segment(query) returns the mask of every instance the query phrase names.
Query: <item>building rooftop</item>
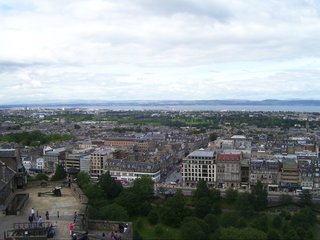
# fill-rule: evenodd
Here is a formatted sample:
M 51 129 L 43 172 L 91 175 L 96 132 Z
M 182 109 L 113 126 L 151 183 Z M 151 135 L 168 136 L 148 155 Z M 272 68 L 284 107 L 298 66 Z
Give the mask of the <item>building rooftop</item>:
M 239 154 L 231 154 L 223 153 L 219 153 L 217 156 L 217 161 L 240 161 L 241 157 L 241 155 Z
M 156 172 L 160 170 L 160 166 L 158 164 L 143 162 L 131 161 L 124 159 L 112 159 L 108 160 L 105 166 L 106 170 L 118 170 L 122 171 L 139 172 Z
M 215 153 L 215 151 L 211 149 L 198 149 L 200 150 L 196 150 L 192 152 L 187 156 L 190 157 L 212 157 L 210 158 L 214 157 Z
M 0 149 L 0 157 L 15 157 L 16 155 L 16 150 L 14 149 Z

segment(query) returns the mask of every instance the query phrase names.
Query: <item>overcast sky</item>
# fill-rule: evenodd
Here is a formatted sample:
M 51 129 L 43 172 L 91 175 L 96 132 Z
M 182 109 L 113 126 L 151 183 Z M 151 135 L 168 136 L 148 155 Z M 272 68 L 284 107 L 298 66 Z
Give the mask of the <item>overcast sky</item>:
M 167 100 L 226 99 L 320 99 L 320 1 L 316 0 L 192 0 L 56 0 L 0 0 L 0 103 L 29 102 L 82 99 L 87 100 Z

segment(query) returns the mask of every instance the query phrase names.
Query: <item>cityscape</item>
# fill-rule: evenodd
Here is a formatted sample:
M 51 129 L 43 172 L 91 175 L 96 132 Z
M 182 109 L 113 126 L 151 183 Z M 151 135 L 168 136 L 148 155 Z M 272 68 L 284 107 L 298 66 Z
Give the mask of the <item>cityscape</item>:
M 163 0 L 159 1 L 137 0 L 10 0 L 0 0 L 0 240 L 40 240 L 44 239 L 71 240 L 297 240 L 320 239 L 320 47 L 320 2 L 313 0 L 271 1 L 211 0 Z
M 11 200 L 21 191 L 26 194 L 34 188 L 39 190 L 37 198 L 43 195 L 64 196 L 65 189 L 72 189 L 79 202 L 90 207 L 82 209 L 78 207 L 75 211 L 79 212 L 79 221 L 75 222 L 75 231 L 80 239 L 84 236 L 94 239 L 105 230 L 106 237 L 111 237 L 110 226 L 101 229 L 98 224 L 91 223 L 92 215 L 98 219 L 117 220 L 120 224 L 129 224 L 125 233 L 120 233 L 124 239 L 137 238 L 134 226 L 138 223 L 129 222 L 131 216 L 150 215 L 155 210 L 150 210 L 149 215 L 142 210 L 131 213 L 133 207 L 139 209 L 139 204 L 131 206 L 127 201 L 135 201 L 133 197 L 127 199 L 117 192 L 133 190 L 138 179 L 150 179 L 153 198 L 148 200 L 161 199 L 162 204 L 180 194 L 186 198 L 194 198 L 200 183 L 204 182 L 207 189 L 218 195 L 221 202 L 218 206 L 210 200 L 203 205 L 212 209 L 212 215 L 222 217 L 218 210 L 239 211 L 245 216 L 252 211 L 272 211 L 289 212 L 305 205 L 316 207 L 320 202 L 320 158 L 319 154 L 320 113 L 300 112 L 202 111 L 164 111 L 154 110 L 136 111 L 78 108 L 68 108 L 10 107 L 1 110 L 0 147 L 1 173 L 1 206 L 4 216 L 16 215 L 19 200 Z M 105 197 L 125 209 L 123 217 L 95 213 L 101 207 L 108 203 L 91 196 L 94 186 L 102 188 L 101 182 L 107 175 L 119 189 L 107 188 L 115 195 Z M 238 205 L 239 197 L 254 192 L 259 185 L 265 192 L 265 203 L 261 203 L 262 208 L 244 209 Z M 158 212 L 162 224 L 177 227 L 172 221 L 179 221 L 173 216 L 168 220 Z M 195 201 L 195 215 L 205 217 L 208 213 L 208 209 L 202 214 Z M 37 189 L 37 185 L 49 184 L 49 191 Z M 311 230 L 303 233 L 308 238 L 315 238 Z M 177 238 L 173 233 L 159 233 L 170 238 Z M 235 208 L 228 206 L 224 206 L 224 200 L 235 204 Z M 56 209 L 50 209 L 47 214 L 56 215 Z M 268 236 L 273 231 L 270 226 L 269 231 L 261 231 Z M 2 229 L 9 235 L 15 229 Z M 60 169 L 66 174 L 59 178 Z M 60 210 L 60 214 L 73 215 Z M 251 222 L 250 227 L 258 231 Z M 61 234 L 56 234 L 56 238 L 62 238 Z M 278 229 L 274 235 L 280 234 Z M 182 239 L 186 236 L 182 231 Z

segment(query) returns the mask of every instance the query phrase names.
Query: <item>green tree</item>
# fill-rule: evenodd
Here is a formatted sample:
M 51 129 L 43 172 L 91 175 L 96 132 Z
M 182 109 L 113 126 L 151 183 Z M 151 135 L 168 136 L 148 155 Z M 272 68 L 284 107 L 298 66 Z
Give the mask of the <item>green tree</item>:
M 105 172 L 107 173 L 102 174 L 99 178 L 98 184 L 103 191 L 106 198 L 111 200 L 115 198 L 119 195 L 123 188 L 121 184 L 111 177 L 111 176 L 109 172 Z
M 154 183 L 152 179 L 150 177 L 146 176 L 141 176 L 143 177 L 138 178 L 134 181 L 133 186 L 132 188 L 135 193 L 139 196 L 141 200 L 146 200 L 150 199 L 153 195 L 154 191 Z
M 278 232 L 275 230 L 272 229 L 268 231 L 267 235 L 267 239 L 270 240 L 280 240 L 280 236 Z
M 168 199 L 165 203 L 161 218 L 162 222 L 168 226 L 179 227 L 185 215 L 185 202 L 183 194 L 179 190 L 174 196 Z
M 102 190 L 98 185 L 93 183 L 90 183 L 83 186 L 83 191 L 88 198 L 89 200 L 89 204 L 96 207 L 103 206 L 101 205 L 105 203 L 104 195 L 104 193 Z
M 130 218 L 129 217 L 125 209 L 121 206 L 115 203 L 108 205 L 101 208 L 100 210 L 102 218 L 103 219 L 117 221 L 126 221 Z
M 280 229 L 282 225 L 282 218 L 279 216 L 277 216 L 273 218 L 272 222 L 272 226 L 277 229 Z
M 154 225 L 158 223 L 159 219 L 158 211 L 154 208 L 152 208 L 147 217 L 150 224 Z
M 48 176 L 47 175 L 43 173 L 40 173 L 36 175 L 35 179 L 39 181 L 45 180 L 43 181 L 48 181 Z
M 219 221 L 216 215 L 212 214 L 207 214 L 204 218 L 204 220 L 208 225 L 210 232 L 215 232 L 219 227 Z
M 85 185 L 90 183 L 90 177 L 88 173 L 81 171 L 77 174 L 77 184 L 78 184 L 80 188 L 84 186 Z
M 207 185 L 206 181 L 202 179 L 200 179 L 197 184 L 197 188 L 196 189 L 193 193 L 194 202 L 195 201 L 197 201 L 202 198 L 206 198 L 210 197 L 211 193 L 210 195 L 210 190 Z
M 51 180 L 53 181 L 57 181 L 65 179 L 67 175 L 65 170 L 64 167 L 60 164 L 58 164 L 56 168 L 55 174 L 52 176 Z
M 230 228 L 225 228 L 221 229 L 219 239 L 222 240 L 236 240 L 234 239 L 241 240 L 245 240 L 249 239 L 256 240 L 267 240 L 267 234 L 259 230 L 253 228 L 249 228 L 239 229 L 232 227 L 228 227 Z
M 240 211 L 240 214 L 246 217 L 248 217 L 252 215 L 253 213 L 253 206 L 251 202 L 250 195 L 251 194 L 244 192 L 246 193 L 239 193 L 237 197 L 236 204 L 237 209 Z
M 300 197 L 299 203 L 303 206 L 311 206 L 312 204 L 312 195 L 310 191 L 308 190 L 302 190 L 302 191 L 299 197 Z
M 286 204 L 287 205 L 292 203 L 293 201 L 292 196 L 291 196 L 287 194 L 283 194 L 280 196 L 280 200 L 282 204 Z
M 192 217 L 186 217 L 183 221 L 181 225 L 181 229 L 182 239 L 190 240 L 199 239 L 203 239 L 203 240 L 207 239 L 209 231 L 209 228 L 206 222 L 198 218 Z
M 225 193 L 225 199 L 227 203 L 231 204 L 235 203 L 236 199 L 237 201 L 238 191 L 231 188 L 228 188 Z
M 195 204 L 195 212 L 197 217 L 202 218 L 206 215 L 211 212 L 211 205 L 212 205 L 210 201 L 209 197 L 203 197 L 199 199 L 198 199 Z
M 268 194 L 266 189 L 261 182 L 262 181 L 258 181 L 256 185 L 253 188 L 251 193 L 252 203 L 255 210 L 259 211 L 263 210 L 267 207 L 268 201 Z

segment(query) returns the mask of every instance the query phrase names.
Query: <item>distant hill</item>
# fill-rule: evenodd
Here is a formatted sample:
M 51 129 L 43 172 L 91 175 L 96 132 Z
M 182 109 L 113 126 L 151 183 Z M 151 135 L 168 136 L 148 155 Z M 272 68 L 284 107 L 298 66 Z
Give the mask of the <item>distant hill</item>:
M 143 100 L 121 101 L 81 100 L 60 101 L 58 100 L 53 102 L 41 103 L 12 104 L 0 105 L 0 108 L 27 107 L 80 107 L 101 106 L 99 107 L 108 106 L 172 106 L 177 106 L 182 105 L 186 106 L 199 105 L 232 106 L 232 105 L 239 106 L 320 106 L 320 100 L 284 100 L 268 99 L 259 101 L 253 100 L 240 100 L 234 99 L 236 100 Z

